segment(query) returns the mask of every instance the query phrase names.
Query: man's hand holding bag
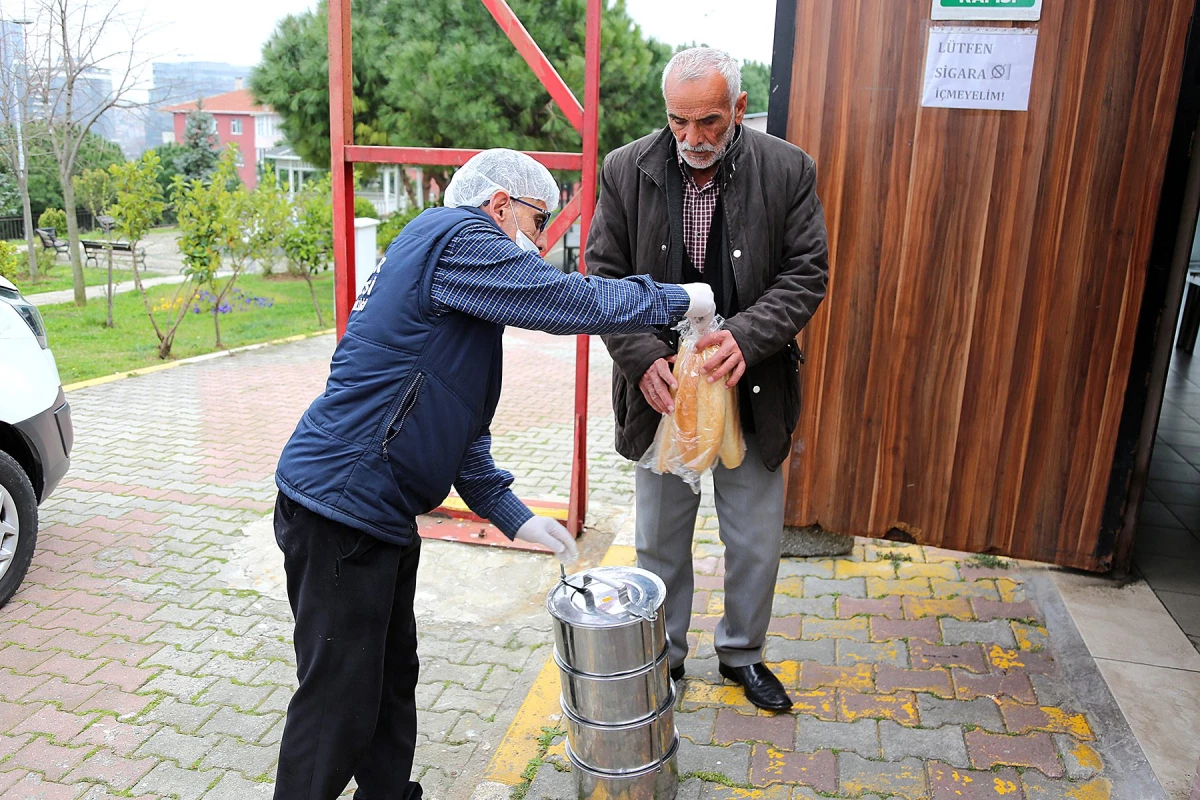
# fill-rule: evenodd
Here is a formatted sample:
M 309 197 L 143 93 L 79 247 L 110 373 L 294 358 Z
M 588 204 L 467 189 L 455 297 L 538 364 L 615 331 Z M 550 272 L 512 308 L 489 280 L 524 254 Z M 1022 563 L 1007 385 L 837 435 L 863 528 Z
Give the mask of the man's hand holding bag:
M 674 474 L 681 478 L 698 494 L 700 476 L 719 460 L 724 466 L 731 469 L 740 466 L 746 452 L 740 420 L 737 391 L 722 380 L 709 380 L 710 372 L 703 369 L 705 361 L 717 354 L 720 345 L 714 344 L 703 350 L 696 349 L 702 338 L 720 329 L 724 322 L 721 318 L 711 313 L 698 316 L 690 316 L 677 327 L 681 334 L 679 348 L 671 375 L 674 385 L 671 389 L 672 404 L 660 423 L 653 443 L 638 465 L 660 474 Z M 657 410 L 664 410 L 652 401 Z

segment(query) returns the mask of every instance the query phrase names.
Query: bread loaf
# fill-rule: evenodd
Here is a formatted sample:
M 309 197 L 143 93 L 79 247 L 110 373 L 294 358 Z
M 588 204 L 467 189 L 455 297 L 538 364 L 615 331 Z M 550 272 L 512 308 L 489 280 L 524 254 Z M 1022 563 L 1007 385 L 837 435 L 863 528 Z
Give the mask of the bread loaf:
M 682 346 L 674 368 L 674 375 L 678 385 L 675 397 L 675 408 L 673 416 L 679 460 L 684 467 L 695 472 L 702 472 L 712 466 L 720 448 L 725 429 L 725 421 L 728 403 L 723 381 L 709 382 L 701 368 L 705 360 L 717 351 L 716 346 L 699 353 L 689 346 Z
M 734 469 L 744 461 L 745 445 L 741 427 L 737 392 L 726 387 L 724 379 L 710 382 L 702 367 L 720 348 L 713 346 L 698 354 L 694 349 L 695 335 L 684 334 L 673 369 L 676 386 L 672 393 L 674 410 L 662 418 L 653 444 L 638 465 L 662 474 L 673 474 L 684 480 L 694 491 L 699 492 L 700 475 L 714 465 L 719 457 L 726 468 Z
M 729 469 L 735 469 L 743 462 L 745 454 L 745 446 L 739 412 L 739 395 L 736 389 L 726 389 L 727 410 L 725 417 L 725 424 L 719 454 L 723 466 Z
M 677 436 L 673 415 L 664 415 L 656 434 L 655 445 L 657 456 L 657 462 L 655 471 L 661 474 L 669 474 L 673 472 L 672 465 L 678 463 L 678 454 L 676 446 Z

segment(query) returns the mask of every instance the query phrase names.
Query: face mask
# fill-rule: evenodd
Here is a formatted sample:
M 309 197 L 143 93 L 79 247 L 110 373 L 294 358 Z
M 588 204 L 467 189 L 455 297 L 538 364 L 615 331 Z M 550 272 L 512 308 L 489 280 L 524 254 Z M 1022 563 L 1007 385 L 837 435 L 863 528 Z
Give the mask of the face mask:
M 540 251 L 536 244 L 525 235 L 518 226 L 517 235 L 515 242 L 522 251 L 540 255 Z

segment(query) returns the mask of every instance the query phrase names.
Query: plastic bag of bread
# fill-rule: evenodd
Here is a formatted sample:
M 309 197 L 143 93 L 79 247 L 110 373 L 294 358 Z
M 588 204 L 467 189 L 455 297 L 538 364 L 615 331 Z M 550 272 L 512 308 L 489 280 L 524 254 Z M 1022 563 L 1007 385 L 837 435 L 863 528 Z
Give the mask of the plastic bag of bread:
M 719 460 L 727 468 L 737 468 L 744 460 L 745 448 L 738 406 L 738 391 L 726 387 L 725 380 L 710 382 L 701 368 L 706 359 L 717 351 L 715 346 L 700 352 L 694 346 L 705 335 L 721 328 L 724 320 L 719 316 L 696 321 L 686 319 L 679 324 L 680 342 L 673 373 L 677 386 L 673 391 L 674 411 L 663 416 L 654 441 L 638 465 L 660 474 L 676 474 L 698 494 L 701 475 Z

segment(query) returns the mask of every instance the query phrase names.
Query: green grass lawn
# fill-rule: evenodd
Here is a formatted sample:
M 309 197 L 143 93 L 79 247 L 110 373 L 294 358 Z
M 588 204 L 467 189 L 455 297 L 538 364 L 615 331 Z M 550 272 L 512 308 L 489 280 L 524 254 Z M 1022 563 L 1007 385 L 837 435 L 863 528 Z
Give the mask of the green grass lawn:
M 49 343 L 57 361 L 63 384 L 163 363 L 157 356 L 158 340 L 146 314 L 141 296 L 136 291 L 116 296 L 114 306 L 115 329 L 105 329 L 105 303 L 103 299 L 90 300 L 86 308 L 78 309 L 72 303 L 39 307 L 48 331 Z M 333 278 L 331 272 L 323 275 L 314 282 L 324 317 L 324 326 L 318 325 L 307 285 L 303 280 L 287 278 L 266 278 L 256 275 L 241 276 L 236 284 L 247 296 L 264 298 L 274 303 L 269 308 L 233 302 L 234 310 L 220 316 L 222 340 L 227 349 L 333 327 Z M 180 326 L 172 350 L 172 359 L 185 358 L 215 351 L 212 313 L 189 313 Z M 148 290 L 152 306 L 171 301 L 177 286 L 158 286 Z
M 42 273 L 36 283 L 31 283 L 23 270 L 14 281 L 23 294 L 28 295 L 71 289 L 74 285 L 69 263 L 60 263 L 48 274 Z M 85 286 L 104 285 L 107 281 L 107 267 L 92 267 L 84 266 Z M 133 280 L 132 270 L 118 268 L 114 263 L 113 276 L 114 283 Z

